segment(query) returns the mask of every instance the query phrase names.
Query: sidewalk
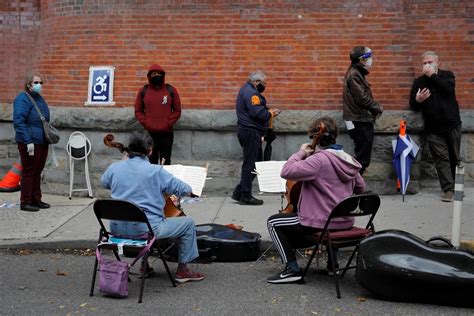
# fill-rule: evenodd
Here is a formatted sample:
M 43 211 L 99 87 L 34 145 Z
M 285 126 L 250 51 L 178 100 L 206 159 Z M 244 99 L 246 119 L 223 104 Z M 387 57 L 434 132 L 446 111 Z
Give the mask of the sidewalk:
M 18 203 L 19 199 L 19 192 L 13 193 L 0 193 L 0 248 L 38 248 L 43 249 L 70 248 L 93 248 L 97 240 L 99 227 L 92 209 L 93 199 L 73 197 L 70 201 L 67 196 L 47 195 L 42 196 L 44 201 L 51 204 L 52 208 L 33 213 L 20 211 Z M 411 233 L 423 239 L 440 235 L 450 238 L 452 226 L 453 204 L 441 202 L 439 192 L 432 190 L 426 190 L 418 194 L 405 196 L 405 203 L 400 195 L 391 195 L 381 196 L 382 202 L 378 213 L 374 220 L 375 226 L 378 231 L 386 229 L 400 229 Z M 262 249 L 266 248 L 271 242 L 266 226 L 266 219 L 281 208 L 281 199 L 279 195 L 259 195 L 265 201 L 263 206 L 242 206 L 238 204 L 229 197 L 203 197 L 197 200 L 192 200 L 182 205 L 186 214 L 194 219 L 196 224 L 213 223 L 242 225 L 244 230 L 259 233 L 262 237 Z M 474 238 L 474 188 L 465 188 L 465 197 L 463 203 L 463 208 L 461 234 L 461 240 L 466 240 L 472 245 Z M 287 201 L 282 201 L 285 206 Z

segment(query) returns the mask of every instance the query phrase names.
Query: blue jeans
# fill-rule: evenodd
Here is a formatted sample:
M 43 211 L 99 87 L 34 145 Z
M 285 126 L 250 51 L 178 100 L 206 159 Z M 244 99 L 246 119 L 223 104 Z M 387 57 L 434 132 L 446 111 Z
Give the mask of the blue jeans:
M 195 224 L 193 218 L 185 216 L 183 217 L 176 217 L 168 218 L 158 223 L 152 223 L 151 225 L 154 233 L 157 239 L 174 238 L 178 239 L 179 250 L 178 259 L 179 263 L 188 263 L 195 259 L 199 256 L 197 245 Z M 110 230 L 112 234 L 128 236 L 134 236 L 141 235 L 149 231 L 144 224 L 140 223 L 126 222 L 112 221 L 110 224 Z

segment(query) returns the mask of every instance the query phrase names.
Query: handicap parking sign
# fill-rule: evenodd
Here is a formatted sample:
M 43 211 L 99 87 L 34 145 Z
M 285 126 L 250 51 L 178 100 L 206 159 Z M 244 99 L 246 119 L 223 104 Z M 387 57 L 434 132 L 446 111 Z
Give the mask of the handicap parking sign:
M 115 103 L 113 100 L 113 94 L 114 66 L 90 66 L 89 71 L 88 99 L 84 105 L 114 105 Z

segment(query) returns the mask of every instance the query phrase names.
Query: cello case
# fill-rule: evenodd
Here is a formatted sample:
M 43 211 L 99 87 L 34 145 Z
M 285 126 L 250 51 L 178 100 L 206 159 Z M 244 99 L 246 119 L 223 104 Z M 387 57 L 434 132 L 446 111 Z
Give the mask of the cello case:
M 208 224 L 196 225 L 197 244 L 200 254 L 206 254 L 212 257 L 215 261 L 230 262 L 234 262 L 251 261 L 257 259 L 260 253 L 260 242 L 261 236 L 257 233 L 248 232 L 243 230 L 240 230 L 217 224 L 210 223 Z
M 466 251 L 452 249 L 452 245 L 442 237 L 435 237 L 425 241 L 407 232 L 398 230 L 386 230 L 377 233 L 363 240 L 360 244 L 357 261 L 356 276 L 357 281 L 368 290 L 381 298 L 389 300 L 419 302 L 461 306 L 474 306 L 474 255 Z M 444 241 L 450 246 L 446 247 L 435 246 L 432 242 L 440 240 Z

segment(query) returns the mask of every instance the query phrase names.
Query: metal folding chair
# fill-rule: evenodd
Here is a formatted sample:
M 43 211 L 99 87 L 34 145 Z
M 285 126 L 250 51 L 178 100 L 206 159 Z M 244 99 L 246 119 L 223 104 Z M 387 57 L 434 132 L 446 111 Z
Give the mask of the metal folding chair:
M 337 204 L 329 216 L 322 231 L 308 236 L 310 240 L 314 241 L 316 245 L 313 249 L 312 254 L 303 272 L 303 279 L 309 268 L 314 257 L 322 245 L 326 246 L 328 253 L 331 270 L 334 272 L 334 278 L 337 294 L 337 298 L 341 298 L 339 283 L 339 278 L 344 276 L 346 271 L 356 267 L 350 265 L 356 253 L 358 252 L 359 244 L 364 238 L 373 234 L 375 230 L 372 222 L 380 206 L 380 199 L 378 195 L 374 194 L 361 194 L 348 197 Z M 331 231 L 328 227 L 333 219 L 343 217 L 360 217 L 363 216 L 368 216 L 369 218 L 365 228 L 355 227 L 345 230 Z M 355 247 L 352 252 L 347 263 L 344 268 L 340 269 L 336 268 L 335 263 L 337 259 L 334 253 L 335 249 L 345 248 L 347 247 Z M 340 270 L 343 273 L 339 274 Z
M 118 250 L 123 250 L 123 254 L 128 257 L 136 257 L 145 246 L 129 245 L 126 244 L 122 245 L 109 241 L 111 237 L 121 237 L 134 240 L 145 240 L 149 241 L 153 239 L 154 235 L 152 228 L 143 210 L 136 205 L 128 201 L 111 199 L 100 199 L 94 202 L 93 209 L 100 225 L 98 244 L 98 250 L 101 251 L 105 249 L 111 250 L 118 261 L 122 260 Z M 103 220 L 114 221 L 122 221 L 140 223 L 144 223 L 148 227 L 148 231 L 145 235 L 139 236 L 115 236 L 109 232 Z M 175 280 L 170 271 L 158 242 L 160 240 L 156 240 L 150 250 L 156 249 L 160 258 L 164 265 L 167 273 L 173 286 L 176 286 Z M 141 304 L 144 288 L 146 269 L 146 265 L 148 257 L 148 252 L 141 258 L 141 282 L 140 293 L 138 302 Z M 91 287 L 89 296 L 93 296 L 96 277 L 98 269 L 98 260 L 96 256 L 94 267 Z

